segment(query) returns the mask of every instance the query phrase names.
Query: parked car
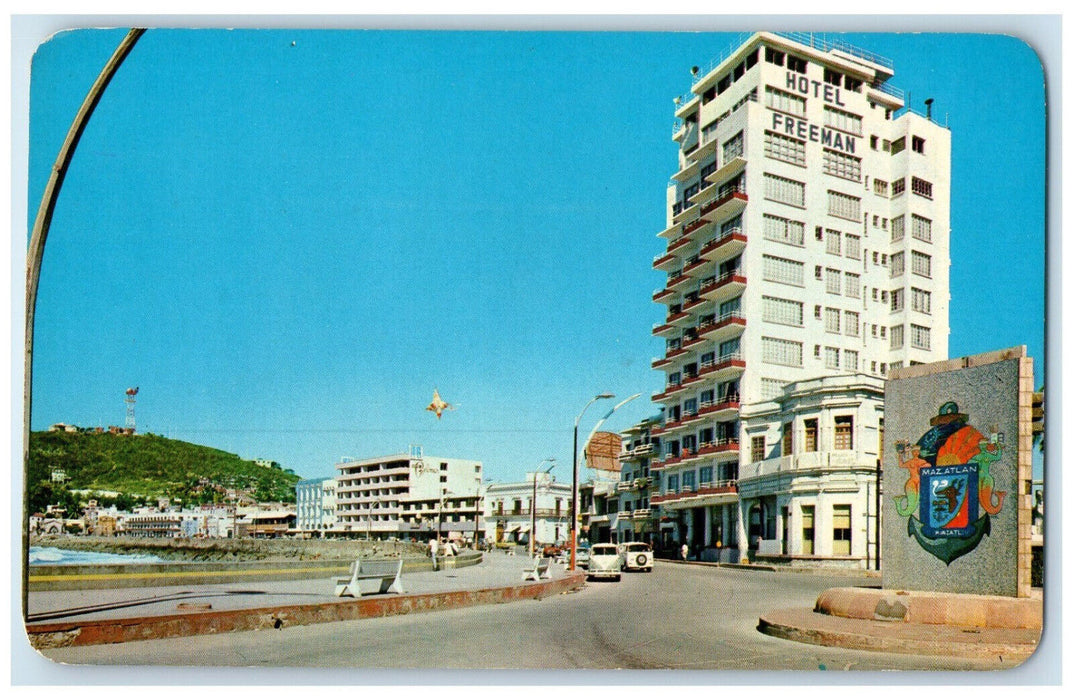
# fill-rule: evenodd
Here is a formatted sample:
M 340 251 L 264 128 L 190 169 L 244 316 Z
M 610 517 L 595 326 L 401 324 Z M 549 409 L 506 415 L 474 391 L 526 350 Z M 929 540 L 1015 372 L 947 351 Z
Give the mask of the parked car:
M 627 542 L 620 545 L 620 549 L 624 558 L 623 570 L 642 570 L 648 572 L 652 571 L 654 560 L 654 556 L 650 545 L 642 542 Z
M 562 552 L 562 548 L 560 546 L 553 544 L 543 545 L 542 556 L 548 558 L 556 558 L 560 556 Z
M 590 558 L 590 550 L 588 546 L 579 544 L 576 557 L 576 565 L 580 568 L 587 568 Z M 562 548 L 560 553 L 556 559 L 557 562 L 568 566 L 570 562 L 570 555 L 571 551 L 568 544 Z
M 621 575 L 623 559 L 617 545 L 605 543 L 592 545 L 587 572 L 587 578 L 611 578 L 617 581 L 621 579 Z

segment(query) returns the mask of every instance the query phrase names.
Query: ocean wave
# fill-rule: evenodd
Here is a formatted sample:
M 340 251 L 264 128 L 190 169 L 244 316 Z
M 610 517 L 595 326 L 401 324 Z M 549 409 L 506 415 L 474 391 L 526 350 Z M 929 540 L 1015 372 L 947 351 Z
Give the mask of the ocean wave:
M 146 554 L 116 554 L 112 553 L 68 550 L 58 548 L 31 546 L 29 553 L 29 564 L 110 564 L 133 563 L 157 563 L 165 561 L 156 555 Z

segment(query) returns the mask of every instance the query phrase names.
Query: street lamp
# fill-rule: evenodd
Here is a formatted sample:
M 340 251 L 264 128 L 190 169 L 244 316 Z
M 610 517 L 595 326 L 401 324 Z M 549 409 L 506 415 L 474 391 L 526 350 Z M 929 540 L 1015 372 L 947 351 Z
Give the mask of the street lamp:
M 575 420 L 573 440 L 573 463 L 570 531 L 571 543 L 570 570 L 574 571 L 576 567 L 578 504 L 578 463 L 577 459 L 578 445 L 578 429 L 581 418 L 589 406 L 597 400 L 614 398 L 614 394 L 608 393 L 602 393 L 593 397 L 585 406 Z
M 490 480 L 484 484 L 485 492 L 485 496 L 481 496 L 481 486 L 478 486 L 475 502 L 474 535 L 473 533 L 473 547 L 475 551 L 479 549 L 479 524 L 481 509 L 481 504 L 487 494 L 487 488 L 494 482 Z
M 536 471 L 533 474 L 533 488 L 532 497 L 530 505 L 531 517 L 531 527 L 529 539 L 530 558 L 535 557 L 536 514 L 537 479 L 540 474 L 548 474 L 556 467 L 555 458 L 545 458 L 538 466 Z M 551 466 L 543 472 L 539 471 L 539 467 L 550 460 Z
M 574 476 L 572 516 L 573 516 L 572 531 L 571 570 L 575 570 L 576 562 L 576 545 L 577 507 L 578 470 L 577 463 L 578 450 L 577 445 L 577 428 L 580 421 L 580 415 L 575 424 L 574 447 Z M 627 398 L 615 405 L 599 420 L 590 433 L 585 443 L 586 447 L 590 443 L 592 438 L 606 420 L 616 411 L 627 403 L 639 397 L 640 392 Z M 612 398 L 615 396 L 608 394 L 602 394 L 595 398 Z

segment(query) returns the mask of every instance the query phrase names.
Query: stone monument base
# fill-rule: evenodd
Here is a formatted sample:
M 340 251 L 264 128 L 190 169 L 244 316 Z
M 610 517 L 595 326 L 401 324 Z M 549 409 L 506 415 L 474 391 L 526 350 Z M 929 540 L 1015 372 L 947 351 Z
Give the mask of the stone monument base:
M 801 609 L 778 610 L 761 616 L 757 630 L 765 634 L 803 643 L 898 653 L 1004 659 L 1023 661 L 1036 650 L 1042 631 L 1042 590 L 1035 588 L 1029 598 L 865 588 L 831 588 L 820 595 L 813 610 Z

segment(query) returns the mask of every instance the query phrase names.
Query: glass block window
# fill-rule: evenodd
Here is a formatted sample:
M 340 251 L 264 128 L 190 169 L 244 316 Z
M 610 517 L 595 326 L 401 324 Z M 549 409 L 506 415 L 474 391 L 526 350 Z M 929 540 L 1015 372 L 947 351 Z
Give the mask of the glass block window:
M 782 394 L 785 382 L 781 380 L 772 378 L 761 378 L 761 395 L 763 399 L 768 400 L 776 398 Z
M 830 254 L 841 255 L 841 232 L 830 229 L 827 229 L 825 238 L 826 244 L 826 252 Z
M 904 253 L 898 252 L 890 256 L 891 277 L 896 277 L 902 275 L 904 272 L 905 267 L 904 258 Z
M 910 216 L 912 220 L 911 227 L 913 238 L 926 242 L 931 242 L 931 220 L 914 214 Z
M 784 299 L 767 296 L 763 296 L 763 321 L 768 322 L 801 327 L 803 324 L 803 303 L 798 301 Z
M 802 367 L 802 343 L 784 339 L 769 337 L 762 337 L 762 358 L 764 362 L 775 364 L 798 367 Z
M 765 280 L 803 287 L 804 263 L 774 256 L 763 255 L 763 272 Z
M 927 314 L 931 314 L 931 296 L 929 291 L 923 290 L 916 288 L 911 288 L 912 298 L 912 306 L 913 310 L 922 313 Z
M 801 166 L 805 166 L 805 142 L 800 140 L 770 131 L 765 131 L 764 150 L 766 156 L 782 161 Z
M 841 294 L 841 271 L 827 267 L 826 272 L 826 292 L 833 294 Z
M 765 197 L 772 200 L 799 207 L 804 207 L 805 201 L 805 183 L 771 174 L 765 172 Z
M 912 177 L 911 184 L 911 189 L 914 194 L 930 199 L 932 198 L 932 183 L 917 177 Z
M 824 356 L 825 366 L 828 369 L 839 369 L 839 348 L 826 347 Z
M 769 214 L 764 214 L 763 221 L 763 234 L 766 239 L 786 243 L 797 246 L 802 246 L 804 238 L 804 223 Z
M 848 371 L 858 371 L 858 352 L 854 350 L 847 350 L 849 349 L 843 351 L 844 368 Z
M 841 313 L 839 309 L 827 307 L 824 311 L 824 323 L 826 332 L 835 333 L 841 333 Z
M 854 311 L 848 311 L 848 310 L 843 313 L 844 331 L 847 336 L 853 336 L 855 337 L 859 335 L 859 313 Z
M 829 189 L 828 194 L 828 214 L 853 221 L 860 221 L 861 217 L 860 198 L 835 191 Z
M 846 233 L 845 238 L 845 256 L 848 258 L 857 260 L 861 259 L 861 253 L 860 236 Z
M 931 256 L 917 251 L 912 251 L 912 272 L 914 274 L 931 278 Z
M 911 324 L 911 345 L 915 348 L 925 350 L 930 350 L 930 329 L 919 325 Z
M 904 326 L 900 325 L 892 326 L 890 330 L 890 349 L 899 349 L 903 347 L 904 343 Z
M 900 215 L 891 220 L 891 242 L 901 241 L 904 237 L 905 229 L 904 225 L 905 223 L 904 215 Z
M 823 169 L 824 173 L 852 181 L 857 182 L 861 182 L 861 159 L 853 156 L 829 149 L 825 149 L 823 155 Z
M 724 164 L 737 157 L 742 155 L 744 151 L 744 139 L 743 132 L 739 132 L 723 143 L 723 154 L 722 161 Z
M 845 294 L 847 297 L 856 298 L 860 297 L 860 274 L 846 272 L 844 275 L 845 281 Z

